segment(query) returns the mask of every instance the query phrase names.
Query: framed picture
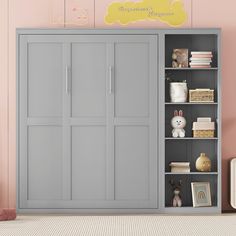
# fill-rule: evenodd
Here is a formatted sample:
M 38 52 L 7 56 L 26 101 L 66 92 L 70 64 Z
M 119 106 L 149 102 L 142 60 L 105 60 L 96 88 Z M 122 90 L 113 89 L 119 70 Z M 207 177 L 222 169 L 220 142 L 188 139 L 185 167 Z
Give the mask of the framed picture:
M 211 201 L 210 184 L 209 182 L 192 182 L 191 185 L 192 193 L 193 207 L 203 207 L 210 206 L 212 205 Z

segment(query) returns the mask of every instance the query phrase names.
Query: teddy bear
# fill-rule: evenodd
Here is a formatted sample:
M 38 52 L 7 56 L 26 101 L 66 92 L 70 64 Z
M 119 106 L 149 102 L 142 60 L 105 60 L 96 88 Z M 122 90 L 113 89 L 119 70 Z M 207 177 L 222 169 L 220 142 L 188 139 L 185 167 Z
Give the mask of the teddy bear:
M 177 67 L 182 68 L 182 67 L 184 68 L 188 67 L 188 49 L 173 49 L 172 58 L 173 59 L 172 63 L 172 67 L 175 68 L 179 68 Z
M 183 111 L 181 110 L 177 111 L 176 109 L 174 112 L 174 116 L 171 120 L 171 124 L 173 128 L 172 133 L 172 137 L 177 138 L 177 137 L 184 138 L 185 136 L 185 132 L 184 128 L 186 125 L 186 120 L 183 116 Z

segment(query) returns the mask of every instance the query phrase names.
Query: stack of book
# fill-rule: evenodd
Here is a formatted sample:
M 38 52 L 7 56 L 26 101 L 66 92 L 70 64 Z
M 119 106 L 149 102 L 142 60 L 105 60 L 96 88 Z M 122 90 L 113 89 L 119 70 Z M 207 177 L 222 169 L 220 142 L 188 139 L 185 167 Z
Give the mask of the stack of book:
M 168 165 L 171 167 L 171 172 L 185 173 L 189 173 L 190 171 L 190 162 L 172 162 Z
M 212 56 L 213 58 L 212 52 L 210 51 L 192 51 L 191 53 L 190 62 L 189 64 L 191 68 L 211 68 Z

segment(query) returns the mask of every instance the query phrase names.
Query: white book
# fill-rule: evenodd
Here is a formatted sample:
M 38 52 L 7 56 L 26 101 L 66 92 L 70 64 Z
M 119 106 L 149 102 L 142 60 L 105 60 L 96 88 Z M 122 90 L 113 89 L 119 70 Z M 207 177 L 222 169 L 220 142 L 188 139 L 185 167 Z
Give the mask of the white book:
M 212 52 L 210 51 L 191 51 L 191 54 L 210 54 L 211 56 Z
M 168 165 L 170 166 L 177 167 L 189 167 L 190 166 L 190 162 L 172 162 Z
M 207 62 L 212 62 L 212 59 L 210 58 L 196 58 L 198 57 L 192 58 L 191 56 L 190 61 L 195 62 L 196 60 L 196 62 L 200 61 Z

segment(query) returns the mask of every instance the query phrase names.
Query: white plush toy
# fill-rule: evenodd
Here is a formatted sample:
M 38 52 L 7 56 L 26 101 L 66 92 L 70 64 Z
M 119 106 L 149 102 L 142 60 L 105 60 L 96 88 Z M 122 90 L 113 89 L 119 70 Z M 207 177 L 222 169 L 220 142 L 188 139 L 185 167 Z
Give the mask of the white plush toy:
M 175 138 L 179 137 L 181 138 L 185 137 L 185 132 L 184 128 L 186 125 L 186 120 L 183 116 L 183 111 L 181 110 L 179 110 L 179 113 L 176 109 L 174 112 L 174 116 L 171 121 L 171 124 L 173 128 L 172 132 L 172 136 Z

